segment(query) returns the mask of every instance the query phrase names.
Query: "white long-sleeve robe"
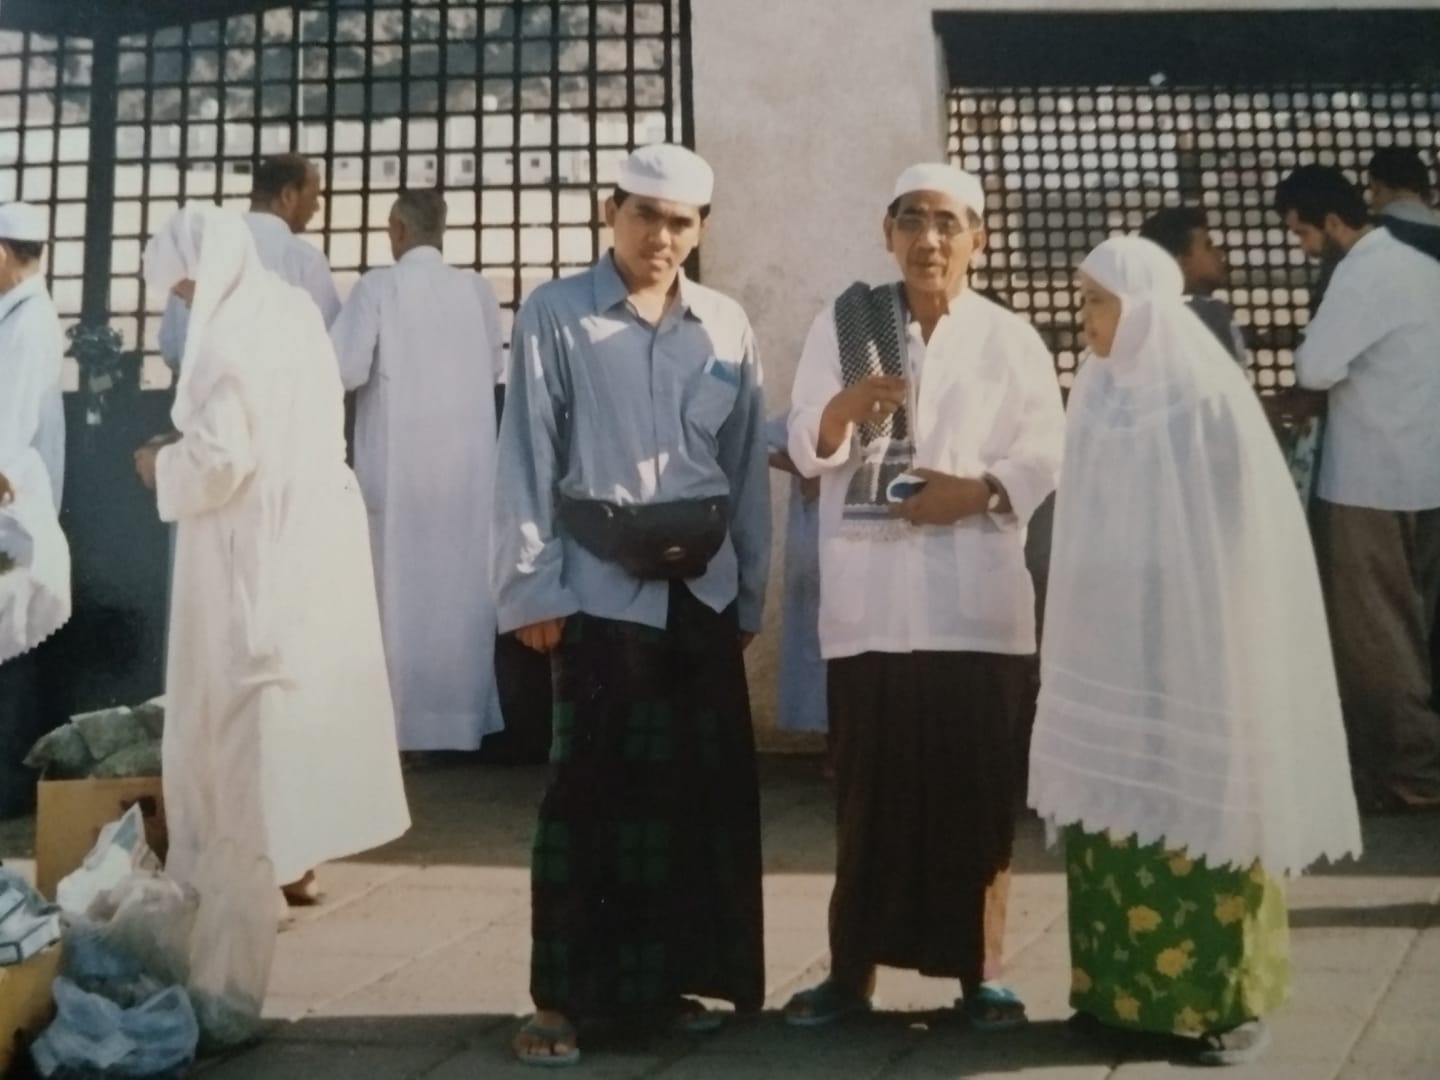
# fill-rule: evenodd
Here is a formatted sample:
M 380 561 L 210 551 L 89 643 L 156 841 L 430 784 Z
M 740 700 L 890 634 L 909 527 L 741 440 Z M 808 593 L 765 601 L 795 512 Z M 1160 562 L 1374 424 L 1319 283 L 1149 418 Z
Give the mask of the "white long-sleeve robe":
M 0 462 L 17 459 L 27 448 L 34 448 L 48 475 L 56 510 L 60 506 L 63 487 L 66 439 L 62 392 L 63 341 L 58 317 L 42 276 L 36 274 L 0 297 Z
M 364 506 L 355 479 L 343 462 L 342 395 L 334 355 L 318 312 L 300 291 L 269 277 L 260 302 L 221 312 L 187 349 L 190 387 L 183 374 L 175 417 L 183 438 L 158 454 L 157 493 L 161 518 L 179 523 L 169 637 L 164 778 L 170 834 L 169 872 L 189 881 L 205 848 L 223 837 L 236 837 L 245 851 L 258 847 L 268 855 L 279 883 L 293 881 L 321 862 L 366 850 L 398 837 L 409 827 L 371 572 Z M 249 337 L 245 354 L 214 355 Z
M 906 329 L 909 372 L 916 398 L 910 417 L 916 443 L 915 465 L 973 479 L 991 474 L 1007 491 L 1012 512 L 975 515 L 949 526 L 915 526 L 901 539 L 877 540 L 844 536 L 840 525 L 848 486 L 866 451 L 851 434 L 827 459 L 817 453 L 818 432 L 825 406 L 845 387 L 832 304 L 816 318 L 804 347 L 793 389 L 789 433 L 789 454 L 802 475 L 821 476 L 819 511 L 821 593 L 819 627 L 822 654 L 829 660 L 868 652 L 961 651 L 1017 655 L 1032 653 L 1036 647 L 1033 585 L 1025 562 L 1025 530 L 1032 514 L 1055 488 L 1063 451 L 1065 419 L 1051 357 L 1038 333 L 1024 320 L 966 288 L 955 300 L 926 343 L 913 320 Z
M 493 662 L 497 618 L 488 574 L 496 447 L 494 388 L 503 370 L 500 312 L 494 291 L 478 273 L 446 267 L 438 249 L 420 246 L 403 255 L 396 266 L 373 270 L 358 281 L 331 330 L 346 388 L 357 391 L 355 463 L 367 506 L 388 664 L 401 746 L 403 750 L 473 750 L 485 735 L 502 728 Z

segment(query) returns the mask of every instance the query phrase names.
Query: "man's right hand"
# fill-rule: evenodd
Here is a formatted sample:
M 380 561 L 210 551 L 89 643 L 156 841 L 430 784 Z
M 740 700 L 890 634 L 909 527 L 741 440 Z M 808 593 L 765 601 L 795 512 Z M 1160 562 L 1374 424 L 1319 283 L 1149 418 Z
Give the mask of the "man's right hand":
M 516 635 L 520 642 L 529 648 L 543 654 L 549 654 L 559 645 L 566 620 L 562 617 L 542 621 L 517 629 Z
M 906 380 L 900 377 L 879 375 L 867 377 L 837 393 L 826 406 L 822 415 L 817 450 L 820 457 L 828 457 L 840 447 L 848 427 L 881 420 L 894 414 L 906 402 Z

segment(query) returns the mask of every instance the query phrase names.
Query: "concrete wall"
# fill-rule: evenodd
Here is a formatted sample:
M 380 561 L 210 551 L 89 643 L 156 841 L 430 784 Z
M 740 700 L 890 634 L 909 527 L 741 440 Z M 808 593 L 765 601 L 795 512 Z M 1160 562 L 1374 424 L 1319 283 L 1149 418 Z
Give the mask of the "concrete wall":
M 698 149 L 717 170 L 717 189 L 711 230 L 701 254 L 705 281 L 739 298 L 750 314 L 764 355 L 769 400 L 776 409 L 786 405 L 805 331 L 824 302 L 856 278 L 882 280 L 892 268 L 881 242 L 881 220 L 896 173 L 915 160 L 943 160 L 946 142 L 945 71 L 932 16 L 939 10 L 1038 12 L 1207 9 L 1440 8 L 1439 2 L 1273 0 L 1268 3 L 1180 0 L 1143 3 L 1012 0 L 941 4 L 933 0 L 693 0 L 695 131 Z M 779 599 L 773 584 L 765 634 L 751 649 L 752 693 L 763 744 L 774 747 L 814 746 L 813 742 L 776 737 L 773 728 Z M 784 507 L 777 482 L 774 586 L 779 584 Z

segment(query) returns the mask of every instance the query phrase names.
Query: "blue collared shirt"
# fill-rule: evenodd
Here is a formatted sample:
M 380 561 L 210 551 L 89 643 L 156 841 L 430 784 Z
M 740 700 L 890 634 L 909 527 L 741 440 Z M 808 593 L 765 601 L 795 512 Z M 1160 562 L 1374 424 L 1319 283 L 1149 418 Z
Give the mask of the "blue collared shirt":
M 770 510 L 761 371 L 748 318 L 736 302 L 681 276 L 676 300 L 656 327 L 637 315 L 610 254 L 582 274 L 544 284 L 522 305 L 514 329 L 506 404 L 500 434 L 493 545 L 493 577 L 501 632 L 577 612 L 663 628 L 668 617 L 668 583 L 634 579 L 617 565 L 596 558 L 567 535 L 557 520 L 557 496 L 637 504 L 729 495 L 730 533 L 704 574 L 685 583 L 698 599 L 717 612 L 736 602 L 741 630 L 759 631 L 770 553 Z

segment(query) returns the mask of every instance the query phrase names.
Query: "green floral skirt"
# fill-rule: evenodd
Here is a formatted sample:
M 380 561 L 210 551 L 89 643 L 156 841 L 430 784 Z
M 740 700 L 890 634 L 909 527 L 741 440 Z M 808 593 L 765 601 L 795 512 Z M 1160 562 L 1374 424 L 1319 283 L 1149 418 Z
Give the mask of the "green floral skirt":
M 1212 868 L 1160 844 L 1139 848 L 1134 837 L 1121 840 L 1071 827 L 1066 833 L 1072 983 L 1071 1006 L 1112 1026 L 1195 1036 L 1229 1029 L 1266 1014 L 1287 1000 L 1290 982 L 1288 924 L 1283 884 L 1266 874 L 1258 863 L 1249 869 Z

